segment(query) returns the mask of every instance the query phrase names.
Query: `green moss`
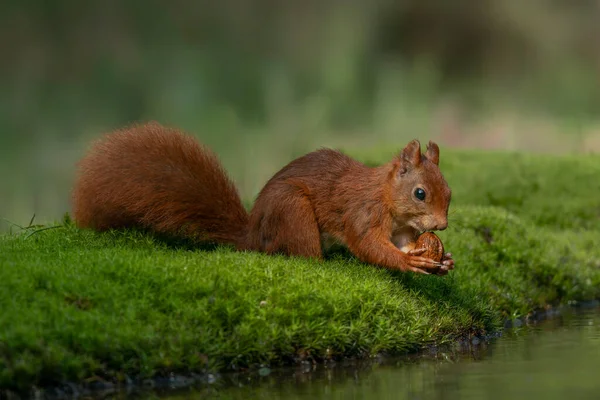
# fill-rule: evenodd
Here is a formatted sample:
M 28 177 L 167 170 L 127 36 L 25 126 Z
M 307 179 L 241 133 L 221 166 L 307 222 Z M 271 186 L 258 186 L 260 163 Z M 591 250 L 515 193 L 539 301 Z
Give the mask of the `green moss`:
M 362 356 L 379 352 L 406 352 L 433 343 L 443 343 L 465 334 L 490 332 L 499 328 L 504 317 L 523 316 L 540 307 L 566 301 L 600 298 L 600 250 L 597 246 L 599 201 L 597 173 L 600 163 L 590 157 L 557 158 L 502 154 L 444 153 L 442 166 L 454 192 L 450 228 L 440 234 L 448 250 L 454 253 L 458 268 L 445 278 L 396 273 L 366 265 L 339 254 L 322 263 L 291 258 L 239 253 L 221 247 L 210 251 L 171 246 L 138 232 L 114 232 L 102 234 L 79 230 L 69 224 L 32 235 L 18 234 L 0 237 L 0 361 L 0 388 L 18 388 L 67 380 L 81 380 L 97 375 L 114 380 L 178 371 L 224 370 L 263 363 L 284 364 L 302 357 L 321 359 L 329 357 Z M 383 155 L 361 154 L 367 162 L 383 161 Z

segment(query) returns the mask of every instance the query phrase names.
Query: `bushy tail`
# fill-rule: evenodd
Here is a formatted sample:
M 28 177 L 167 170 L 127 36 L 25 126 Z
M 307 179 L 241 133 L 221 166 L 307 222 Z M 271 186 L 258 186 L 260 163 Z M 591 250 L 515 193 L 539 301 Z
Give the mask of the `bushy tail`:
M 78 226 L 102 230 L 131 227 L 144 228 L 158 233 L 204 241 L 242 245 L 247 227 L 248 215 L 242 204 L 236 187 L 228 177 L 217 157 L 213 152 L 190 137 L 176 130 L 166 128 L 155 122 L 122 129 L 109 134 L 94 144 L 88 153 L 78 164 L 78 174 L 73 193 L 74 218 Z

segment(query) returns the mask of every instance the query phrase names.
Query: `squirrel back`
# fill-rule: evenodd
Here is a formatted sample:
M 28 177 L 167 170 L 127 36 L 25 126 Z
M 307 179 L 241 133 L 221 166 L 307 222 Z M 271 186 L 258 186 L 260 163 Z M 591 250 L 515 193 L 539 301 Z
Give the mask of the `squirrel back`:
M 237 189 L 227 175 L 217 157 L 211 150 L 180 131 L 164 127 L 157 123 L 136 125 L 110 133 L 95 143 L 78 165 L 78 173 L 73 192 L 73 212 L 77 225 L 84 228 L 92 228 L 99 231 L 117 228 L 141 228 L 164 234 L 211 242 L 233 244 L 239 247 L 243 245 L 248 223 L 248 215 L 240 199 Z

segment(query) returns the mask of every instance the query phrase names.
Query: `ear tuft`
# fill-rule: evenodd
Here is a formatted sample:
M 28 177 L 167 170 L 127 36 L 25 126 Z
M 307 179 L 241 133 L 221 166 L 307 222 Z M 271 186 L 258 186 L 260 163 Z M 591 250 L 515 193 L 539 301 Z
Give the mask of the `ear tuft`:
M 401 153 L 400 157 L 402 165 L 408 169 L 416 167 L 420 165 L 421 161 L 421 149 L 420 142 L 415 139 L 410 142 L 406 146 Z
M 402 176 L 414 168 L 419 166 L 421 162 L 421 150 L 420 143 L 416 138 L 407 144 L 407 145 L 397 157 L 395 157 L 394 164 L 394 168 L 395 172 L 398 176 Z
M 437 165 L 439 164 L 439 148 L 437 144 L 432 141 L 429 141 L 425 155 L 426 158 L 432 162 Z

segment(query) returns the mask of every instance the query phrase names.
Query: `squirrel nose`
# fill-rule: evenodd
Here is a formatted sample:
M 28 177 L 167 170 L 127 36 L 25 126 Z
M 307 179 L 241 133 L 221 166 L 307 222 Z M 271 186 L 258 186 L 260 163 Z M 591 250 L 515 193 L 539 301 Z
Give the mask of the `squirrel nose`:
M 448 225 L 447 221 L 443 221 L 445 222 L 439 223 L 437 224 L 435 230 L 437 230 L 442 231 L 446 229 Z

